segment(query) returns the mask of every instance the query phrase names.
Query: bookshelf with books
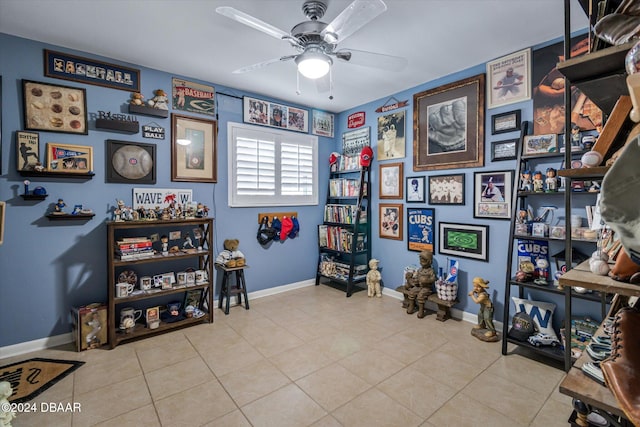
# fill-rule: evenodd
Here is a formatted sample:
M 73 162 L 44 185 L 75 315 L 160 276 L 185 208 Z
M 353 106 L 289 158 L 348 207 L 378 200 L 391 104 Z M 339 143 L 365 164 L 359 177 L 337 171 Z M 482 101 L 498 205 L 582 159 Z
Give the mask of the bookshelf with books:
M 357 157 L 340 156 L 337 162 L 332 166 L 328 186 L 327 198 L 324 210 L 323 223 L 318 226 L 319 260 L 316 278 L 316 284 L 325 283 L 344 289 L 347 297 L 351 296 L 356 287 L 365 281 L 368 268 L 368 261 L 371 256 L 370 239 L 371 229 L 368 220 L 368 213 L 370 200 L 367 189 L 370 177 L 369 167 L 360 168 Z

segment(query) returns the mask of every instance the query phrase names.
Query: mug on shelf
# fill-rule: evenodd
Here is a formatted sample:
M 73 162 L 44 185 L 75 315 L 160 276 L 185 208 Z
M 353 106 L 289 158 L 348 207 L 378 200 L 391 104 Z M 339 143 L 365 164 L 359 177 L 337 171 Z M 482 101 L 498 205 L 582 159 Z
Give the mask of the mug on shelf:
M 126 307 L 121 309 L 120 314 L 120 327 L 123 329 L 131 329 L 135 326 L 135 322 L 142 316 L 142 310 L 136 310 L 132 307 Z
M 134 289 L 134 285 L 126 282 L 121 282 L 116 284 L 116 297 L 119 298 L 123 298 L 128 296 Z
M 203 284 L 207 282 L 208 278 L 207 271 L 205 270 L 196 270 L 195 273 L 195 280 L 196 284 Z

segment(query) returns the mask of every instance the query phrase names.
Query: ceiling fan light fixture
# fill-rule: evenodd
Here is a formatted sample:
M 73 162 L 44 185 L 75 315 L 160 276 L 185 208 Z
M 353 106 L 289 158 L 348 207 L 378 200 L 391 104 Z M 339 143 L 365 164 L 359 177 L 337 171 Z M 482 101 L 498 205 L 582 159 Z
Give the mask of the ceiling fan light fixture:
M 328 73 L 332 63 L 331 58 L 322 52 L 307 51 L 299 55 L 295 60 L 299 72 L 305 77 L 311 79 L 317 79 L 323 77 Z

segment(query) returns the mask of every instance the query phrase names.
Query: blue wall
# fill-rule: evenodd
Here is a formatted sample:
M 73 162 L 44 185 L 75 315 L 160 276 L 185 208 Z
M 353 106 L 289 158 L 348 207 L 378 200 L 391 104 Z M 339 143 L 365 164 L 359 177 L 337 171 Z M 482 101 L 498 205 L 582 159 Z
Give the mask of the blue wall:
M 32 186 L 43 185 L 50 195 L 45 201 L 24 201 L 20 196 L 23 192 L 22 178 L 16 170 L 15 131 L 23 129 L 21 79 L 25 79 L 86 88 L 89 114 L 99 111 L 125 112 L 130 92 L 43 77 L 43 49 L 51 49 L 114 63 L 118 61 L 0 34 L 0 74 L 2 78 L 2 174 L 0 178 L 0 199 L 7 202 L 6 231 L 0 251 L 0 347 L 70 332 L 68 312 L 71 307 L 107 299 L 106 238 L 105 220 L 110 220 L 115 199 L 131 200 L 133 185 L 105 183 L 105 140 L 112 139 L 137 142 L 155 143 L 139 134 L 127 135 L 90 128 L 89 136 L 40 132 L 40 149 L 42 154 L 46 141 L 93 146 L 95 177 L 89 181 L 31 178 Z M 248 290 L 252 292 L 315 278 L 318 256 L 316 227 L 321 222 L 328 177 L 328 157 L 332 151 L 341 151 L 341 134 L 346 131 L 347 116 L 356 111 L 366 111 L 366 126 L 371 126 L 372 144 L 376 153 L 377 118 L 383 114 L 374 111 L 386 102 L 384 98 L 339 114 L 336 121 L 335 140 L 319 137 L 319 206 L 275 208 L 228 208 L 227 203 L 227 122 L 242 122 L 242 102 L 234 96 L 255 95 L 209 82 L 199 82 L 213 85 L 217 91 L 218 135 L 218 184 L 176 183 L 170 181 L 170 119 L 139 116 L 140 124 L 155 122 L 166 128 L 166 139 L 157 141 L 157 188 L 193 188 L 194 199 L 211 207 L 215 222 L 216 253 L 221 249 L 224 238 L 237 238 L 251 268 L 246 273 Z M 509 227 L 509 221 L 473 219 L 473 172 L 515 169 L 515 161 L 491 162 L 490 142 L 518 137 L 518 132 L 491 136 L 491 115 L 520 108 L 524 120 L 531 120 L 532 100 L 485 111 L 485 167 L 427 172 L 413 172 L 412 160 L 413 122 L 413 94 L 485 72 L 484 63 L 445 77 L 389 96 L 410 103 L 406 108 L 406 158 L 398 160 L 404 162 L 405 176 L 454 173 L 464 173 L 466 177 L 465 193 L 466 205 L 461 207 L 435 206 L 436 221 L 489 225 L 489 262 L 461 259 L 457 308 L 474 314 L 478 307 L 467 297 L 473 277 L 481 276 L 490 281 L 491 293 L 496 306 L 495 318 L 502 321 Z M 378 160 L 372 166 L 372 210 L 371 215 L 373 256 L 379 260 L 385 286 L 392 289 L 401 283 L 404 266 L 418 264 L 418 253 L 407 251 L 407 242 L 378 238 Z M 298 211 L 302 231 L 298 238 L 263 248 L 255 240 L 258 212 Z M 81 204 L 94 210 L 96 217 L 83 223 L 52 222 L 43 216 L 59 196 L 69 205 Z M 120 64 L 141 70 L 141 92 L 148 98 L 157 87 L 169 92 L 172 77 L 185 77 L 139 67 L 135 64 Z M 532 297 L 560 304 L 555 318 L 556 330 L 563 316 L 561 298 L 541 293 Z M 598 313 L 598 307 L 576 304 L 574 314 Z M 436 263 L 444 265 L 447 258 L 436 251 Z M 384 200 L 393 203 L 403 203 L 406 218 L 405 200 Z

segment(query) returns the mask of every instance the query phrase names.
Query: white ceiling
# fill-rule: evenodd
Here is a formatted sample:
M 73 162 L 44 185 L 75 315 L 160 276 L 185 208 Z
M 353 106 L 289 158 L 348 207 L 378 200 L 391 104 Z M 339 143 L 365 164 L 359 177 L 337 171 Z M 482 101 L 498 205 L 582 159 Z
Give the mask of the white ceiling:
M 319 94 L 313 83 L 301 77 L 301 95 L 296 95 L 296 69 L 293 60 L 244 74 L 231 74 L 238 68 L 297 52 L 285 41 L 279 40 L 216 13 L 218 6 L 231 6 L 288 32 L 294 25 L 307 19 L 300 8 L 305 0 L 0 0 L 0 32 L 40 41 L 226 86 L 334 112 L 340 112 L 371 101 L 386 98 L 398 92 L 530 46 L 539 44 L 564 35 L 563 0 L 385 0 L 389 9 L 337 46 L 405 57 L 409 65 L 400 72 L 391 72 L 335 61 L 333 66 L 334 100 L 328 100 L 328 93 Z M 576 0 L 571 0 L 573 30 L 585 28 L 588 20 Z M 328 0 L 328 9 L 322 21 L 329 22 L 353 0 Z

